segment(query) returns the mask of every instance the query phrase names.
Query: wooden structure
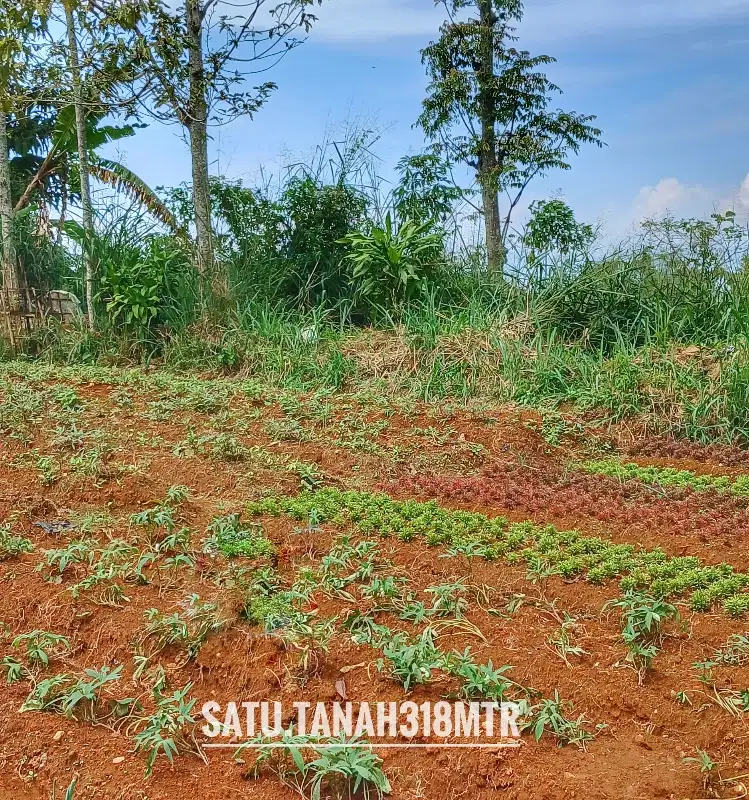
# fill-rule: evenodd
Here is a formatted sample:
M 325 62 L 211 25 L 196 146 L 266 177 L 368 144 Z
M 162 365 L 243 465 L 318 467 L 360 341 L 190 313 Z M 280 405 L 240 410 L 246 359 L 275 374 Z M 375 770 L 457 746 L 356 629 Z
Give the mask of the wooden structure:
M 50 319 L 57 319 L 63 326 L 71 325 L 81 316 L 80 305 L 77 298 L 72 293 L 62 290 L 41 291 L 31 288 L 13 290 L 0 287 L 0 336 L 6 339 L 8 345 L 13 353 L 20 352 L 25 339 L 36 329 L 45 324 Z

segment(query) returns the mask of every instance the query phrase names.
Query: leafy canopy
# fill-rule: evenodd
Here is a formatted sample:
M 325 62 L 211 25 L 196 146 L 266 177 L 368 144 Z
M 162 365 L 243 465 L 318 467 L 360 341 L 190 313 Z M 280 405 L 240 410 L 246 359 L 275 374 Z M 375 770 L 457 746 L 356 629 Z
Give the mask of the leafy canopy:
M 431 82 L 418 122 L 439 152 L 452 162 L 465 164 L 477 170 L 480 184 L 508 194 L 512 210 L 530 181 L 552 169 L 569 169 L 568 155 L 577 152 L 582 143 L 600 143 L 601 131 L 591 124 L 596 117 L 551 108 L 552 97 L 561 93 L 560 88 L 549 80 L 542 69 L 556 61 L 549 55 L 533 56 L 527 51 L 516 48 L 515 24 L 522 19 L 522 4 L 517 0 L 441 0 L 449 17 L 440 30 L 440 37 L 421 52 Z

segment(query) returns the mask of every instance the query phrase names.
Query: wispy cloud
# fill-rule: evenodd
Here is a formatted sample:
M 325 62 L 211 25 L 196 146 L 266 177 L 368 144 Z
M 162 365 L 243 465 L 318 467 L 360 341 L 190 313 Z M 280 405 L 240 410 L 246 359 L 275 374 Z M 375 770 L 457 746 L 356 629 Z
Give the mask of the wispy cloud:
M 355 42 L 378 41 L 411 37 L 422 38 L 434 34 L 444 18 L 442 10 L 423 0 L 351 0 L 332 0 L 315 12 L 319 19 L 313 34 L 315 38 L 343 42 Z
M 527 4 L 523 27 L 524 34 L 539 42 L 581 37 L 607 33 L 698 25 L 742 18 L 749 21 L 749 11 L 745 0 L 628 0 L 547 0 L 540 4 Z M 316 38 L 345 43 L 379 42 L 410 37 L 423 38 L 434 35 L 444 15 L 443 10 L 434 7 L 429 0 L 331 0 L 317 12 L 320 21 L 314 34 Z
M 714 39 L 706 40 L 702 40 L 695 42 L 691 46 L 694 51 L 701 52 L 707 52 L 719 50 L 724 51 L 731 48 L 743 48 L 749 45 L 749 39 L 745 38 L 737 39 L 726 39 L 723 37 L 717 37 Z
M 656 29 L 663 29 L 719 23 L 731 19 L 749 20 L 749 12 L 745 0 L 663 0 L 582 0 L 549 0 L 541 5 L 528 5 L 524 25 L 527 33 L 539 39 L 552 40 L 569 37 L 587 37 L 599 33 L 618 33 L 640 31 L 652 32 Z

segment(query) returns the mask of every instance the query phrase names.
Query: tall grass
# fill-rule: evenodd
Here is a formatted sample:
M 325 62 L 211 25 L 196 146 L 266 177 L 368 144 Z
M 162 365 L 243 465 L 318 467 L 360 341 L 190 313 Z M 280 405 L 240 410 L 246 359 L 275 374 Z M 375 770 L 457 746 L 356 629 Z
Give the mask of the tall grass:
M 463 402 L 509 402 L 536 407 L 568 407 L 610 423 L 634 417 L 654 429 L 699 439 L 749 442 L 749 348 L 749 234 L 730 215 L 703 221 L 669 219 L 646 223 L 638 237 L 604 253 L 586 238 L 586 246 L 568 250 L 551 240 L 543 251 L 520 232 L 504 276 L 487 274 L 474 250 L 455 245 L 462 222 L 442 213 L 437 228 L 444 234 L 445 250 L 423 291 L 396 306 L 364 312 L 344 266 L 346 252 L 340 237 L 353 225 L 368 231 L 387 211 L 398 214 L 397 199 L 418 208 L 419 197 L 381 190 L 366 136 L 350 132 L 342 146 L 321 148 L 310 165 L 293 164 L 274 190 L 252 191 L 236 184 L 214 183 L 220 263 L 215 273 L 198 278 L 190 268 L 185 244 L 165 236 L 133 210 L 120 210 L 99 220 L 97 235 L 88 244 L 102 280 L 96 333 L 51 327 L 37 332 L 30 345 L 38 357 L 54 362 L 116 364 L 155 361 L 175 370 L 197 370 L 243 376 L 299 390 L 369 388 L 428 401 L 447 398 Z M 138 328 L 114 317 L 113 294 L 134 289 L 145 268 L 156 290 L 148 323 Z M 77 251 L 65 249 L 67 277 L 75 280 Z M 179 206 L 190 195 L 175 189 L 171 200 Z M 430 202 L 439 205 L 441 186 L 431 187 Z

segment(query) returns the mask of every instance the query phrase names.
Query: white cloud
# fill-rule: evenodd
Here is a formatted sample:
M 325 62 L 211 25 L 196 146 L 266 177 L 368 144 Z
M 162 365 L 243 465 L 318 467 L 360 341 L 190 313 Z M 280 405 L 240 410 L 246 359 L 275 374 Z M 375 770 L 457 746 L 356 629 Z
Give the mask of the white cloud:
M 716 201 L 716 191 L 700 186 L 691 186 L 683 183 L 675 177 L 661 179 L 656 185 L 643 187 L 639 192 L 633 204 L 633 217 L 636 222 L 653 217 L 661 217 L 669 213 L 677 217 L 694 216 L 702 216 L 711 210 Z
M 640 30 L 651 31 L 656 28 L 669 28 L 719 22 L 731 18 L 748 17 L 746 0 L 629 0 L 547 0 L 541 4 L 527 4 L 525 17 L 522 26 L 523 37 L 540 42 L 554 41 L 563 38 L 588 37 L 594 34 Z M 409 37 L 425 38 L 435 36 L 440 23 L 444 18 L 444 9 L 436 7 L 428 0 L 331 0 L 315 12 L 320 19 L 313 34 L 316 38 L 349 43 L 386 41 Z
M 749 221 L 749 174 L 747 174 L 739 186 L 732 190 L 719 186 L 710 187 L 687 184 L 674 177 L 663 178 L 657 184 L 640 189 L 632 204 L 630 221 L 636 224 L 646 219 L 657 218 L 670 214 L 678 218 L 707 218 L 710 214 L 731 210 L 735 211 L 740 219 Z
M 747 174 L 737 192 L 735 199 L 735 204 L 739 210 L 749 214 L 749 174 Z

